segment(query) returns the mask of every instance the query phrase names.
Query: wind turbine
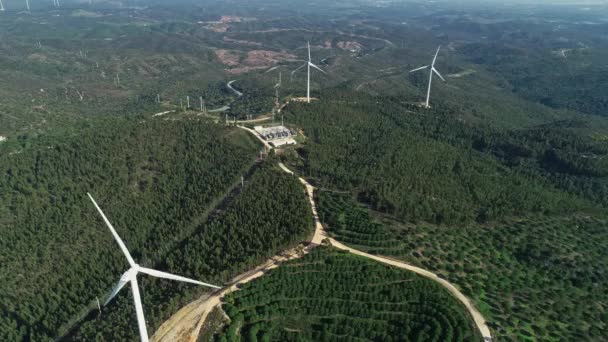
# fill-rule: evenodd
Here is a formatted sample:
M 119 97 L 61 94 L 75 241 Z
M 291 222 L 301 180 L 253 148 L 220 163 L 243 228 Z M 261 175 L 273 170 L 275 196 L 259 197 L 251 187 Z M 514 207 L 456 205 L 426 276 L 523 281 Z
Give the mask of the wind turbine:
M 275 89 L 276 101 L 278 107 L 279 101 L 279 88 L 281 87 L 282 83 L 282 72 L 279 72 L 278 84 L 277 82 L 274 87 Z
M 5 9 L 3 5 L 2 0 L 0 0 L 0 11 L 5 11 Z
M 441 46 L 439 46 L 436 53 L 434 57 L 431 65 L 424 66 L 410 71 L 410 73 L 417 72 L 415 71 L 423 70 L 430 67 L 430 70 L 429 81 L 426 100 L 425 104 L 425 108 L 430 108 L 430 104 L 429 103 L 430 99 L 431 87 L 433 76 L 433 72 L 445 82 L 445 80 L 438 71 L 434 67 L 438 54 L 440 50 Z
M 276 83 L 274 87 L 275 91 L 275 107 L 272 112 L 273 120 L 274 123 L 274 118 L 276 110 L 280 111 L 280 107 L 279 90 L 282 84 L 282 72 L 279 72 L 278 83 Z
M 131 268 L 124 273 L 117 284 L 114 288 L 111 294 L 104 304 L 104 306 L 108 304 L 125 285 L 130 282 L 135 306 L 139 330 L 140 336 L 142 342 L 148 342 L 148 337 L 141 299 L 137 281 L 137 277 L 138 273 L 144 273 L 155 277 L 173 280 L 195 284 L 213 288 L 220 289 L 220 287 L 183 277 L 164 272 L 142 267 L 136 263 L 131 256 L 126 246 L 117 233 L 114 228 L 91 195 L 87 193 L 89 197 L 107 225 L 127 260 Z
M 318 70 L 324 74 L 328 74 L 320 68 L 311 62 L 311 53 L 310 44 L 308 41 L 307 45 L 308 51 L 308 59 L 307 63 L 301 66 L 292 72 L 292 75 L 301 69 L 305 67 L 307 67 L 307 101 L 309 104 L 311 99 L 310 96 L 310 87 L 311 71 L 311 67 L 312 67 Z
M 27 11 L 30 12 L 30 7 L 29 0 L 25 0 Z

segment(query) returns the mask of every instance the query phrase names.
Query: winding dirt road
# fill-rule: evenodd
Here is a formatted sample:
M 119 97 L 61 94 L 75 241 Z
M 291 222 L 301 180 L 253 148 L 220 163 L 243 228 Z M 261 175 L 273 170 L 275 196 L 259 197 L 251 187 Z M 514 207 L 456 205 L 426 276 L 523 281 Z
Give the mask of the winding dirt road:
M 471 315 L 478 329 L 486 342 L 492 341 L 490 330 L 483 316 L 475 307 L 472 302 L 453 285 L 446 280 L 437 276 L 436 274 L 424 269 L 399 261 L 379 256 L 369 254 L 344 245 L 332 238 L 328 239 L 334 247 L 339 249 L 348 251 L 354 254 L 368 258 L 389 265 L 408 270 L 437 282 L 449 291 L 453 295 L 464 305 Z
M 233 80 L 227 83 L 227 87 L 231 90 L 239 97 L 243 96 L 243 93 L 239 91 L 232 87 L 232 84 L 237 81 L 235 80 Z
M 306 187 L 307 193 L 311 203 L 312 212 L 315 222 L 315 233 L 311 242 L 318 245 L 322 243 L 324 239 L 328 239 L 333 247 L 389 265 L 411 271 L 422 276 L 430 279 L 440 284 L 456 297 L 467 309 L 471 315 L 477 327 L 485 341 L 492 341 L 491 333 L 483 316 L 475 307 L 472 302 L 453 285 L 446 280 L 429 271 L 416 266 L 411 265 L 404 262 L 379 256 L 369 254 L 347 246 L 341 243 L 328 235 L 324 229 L 321 223 L 317 213 L 316 203 L 314 201 L 314 187 L 308 183 L 305 179 L 299 177 L 300 182 Z M 283 164 L 279 162 L 279 166 L 286 172 L 293 175 L 294 173 Z
M 238 290 L 238 285 L 246 283 L 264 275 L 266 271 L 279 266 L 281 262 L 301 257 L 307 253 L 309 249 L 297 255 L 293 250 L 287 256 L 283 255 L 273 257 L 264 264 L 233 279 L 230 286 L 223 289 L 202 297 L 186 306 L 179 311 L 161 326 L 151 339 L 151 341 L 173 341 L 196 342 L 207 317 L 212 310 L 221 304 L 221 300 L 225 295 Z M 492 341 L 491 333 L 486 321 L 470 300 L 448 281 L 427 270 L 396 260 L 380 256 L 372 255 L 347 246 L 330 237 L 324 229 L 317 214 L 317 207 L 313 197 L 315 188 L 302 177 L 298 177 L 299 181 L 304 185 L 310 202 L 315 224 L 315 230 L 311 241 L 313 247 L 320 244 L 326 239 L 336 248 L 386 264 L 410 271 L 439 283 L 445 288 L 464 305 L 472 317 L 485 342 Z M 266 147 L 272 147 L 252 130 L 242 126 L 237 127 L 247 130 L 260 140 Z M 279 167 L 287 173 L 295 176 L 296 175 L 283 164 L 279 162 Z

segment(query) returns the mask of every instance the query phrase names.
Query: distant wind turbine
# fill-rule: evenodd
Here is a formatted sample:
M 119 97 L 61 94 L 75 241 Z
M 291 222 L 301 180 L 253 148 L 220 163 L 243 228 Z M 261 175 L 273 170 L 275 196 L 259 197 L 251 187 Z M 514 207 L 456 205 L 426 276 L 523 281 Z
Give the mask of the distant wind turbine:
M 279 88 L 282 84 L 282 72 L 279 72 L 279 75 L 278 82 L 279 83 L 275 84 L 275 88 Z
M 25 0 L 27 11 L 30 12 L 30 7 L 29 0 Z
M 307 45 L 308 49 L 308 59 L 307 63 L 301 66 L 292 72 L 292 75 L 301 69 L 305 67 L 307 67 L 307 101 L 309 104 L 311 99 L 310 96 L 310 87 L 311 71 L 311 67 L 312 67 L 318 70 L 324 74 L 328 74 L 319 67 L 312 63 L 311 58 L 311 53 L 310 44 L 308 41 Z
M 139 330 L 140 336 L 142 342 L 148 342 L 148 337 L 143 309 L 137 281 L 137 277 L 138 273 L 144 273 L 155 277 L 173 280 L 195 284 L 213 288 L 220 289 L 220 287 L 183 277 L 143 267 L 135 263 L 126 246 L 117 233 L 114 228 L 91 195 L 87 193 L 89 197 L 107 225 L 127 260 L 131 268 L 124 273 L 117 284 L 114 288 L 111 294 L 104 304 L 104 306 L 108 304 L 125 285 L 130 282 L 135 306 Z
M 430 108 L 430 99 L 431 87 L 433 76 L 433 72 L 445 82 L 445 80 L 438 71 L 434 67 L 438 54 L 440 50 L 441 46 L 439 46 L 436 53 L 430 66 L 424 66 L 410 71 L 410 73 L 416 72 L 417 71 L 426 69 L 430 67 L 430 73 L 428 87 L 426 100 L 425 105 L 426 108 Z
M 282 72 L 279 72 L 278 84 L 277 82 L 274 87 L 275 89 L 275 94 L 276 100 L 275 100 L 277 108 L 279 107 L 279 88 L 281 87 L 282 83 Z
M 5 11 L 5 9 L 3 5 L 2 0 L 0 0 L 0 11 Z

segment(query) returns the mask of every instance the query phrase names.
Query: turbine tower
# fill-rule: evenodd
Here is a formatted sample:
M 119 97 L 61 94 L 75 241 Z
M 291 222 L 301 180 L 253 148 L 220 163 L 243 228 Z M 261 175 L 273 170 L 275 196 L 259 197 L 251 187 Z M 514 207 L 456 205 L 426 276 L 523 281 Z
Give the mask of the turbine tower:
M 283 73 L 279 72 L 278 84 L 277 82 L 274 87 L 275 88 L 276 106 L 279 107 L 279 88 L 281 87 L 282 83 L 282 74 Z
M 2 0 L 0 0 L 0 11 L 5 11 L 5 9 L 3 5 Z
M 131 268 L 124 273 L 117 284 L 114 288 L 111 294 L 104 304 L 104 306 L 108 304 L 125 285 L 130 282 L 135 306 L 140 337 L 142 342 L 148 342 L 148 337 L 143 309 L 137 281 L 137 277 L 138 273 L 144 273 L 155 277 L 173 280 L 195 284 L 213 288 L 220 289 L 220 287 L 212 285 L 180 276 L 143 267 L 135 263 L 126 246 L 117 233 L 114 228 L 91 195 L 87 193 L 89 197 L 107 225 L 127 260 Z
M 445 80 L 438 71 L 434 67 L 438 54 L 440 50 L 441 46 L 439 46 L 436 53 L 434 57 L 431 65 L 424 66 L 410 71 L 410 73 L 417 72 L 415 71 L 423 70 L 430 67 L 430 71 L 428 87 L 426 100 L 425 104 L 425 108 L 430 108 L 430 99 L 431 87 L 433 76 L 433 72 L 445 82 Z
M 307 45 L 308 51 L 308 59 L 307 63 L 301 66 L 292 72 L 292 75 L 301 69 L 305 67 L 307 67 L 307 101 L 309 104 L 311 99 L 310 96 L 310 89 L 311 71 L 311 67 L 312 67 L 318 70 L 324 74 L 326 74 L 327 73 L 311 62 L 311 53 L 310 44 L 308 41 Z

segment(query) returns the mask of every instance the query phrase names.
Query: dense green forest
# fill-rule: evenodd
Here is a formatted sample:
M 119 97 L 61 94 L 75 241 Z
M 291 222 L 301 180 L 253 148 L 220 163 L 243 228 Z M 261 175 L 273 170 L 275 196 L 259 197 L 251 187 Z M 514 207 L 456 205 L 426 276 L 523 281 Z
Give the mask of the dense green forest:
M 487 67 L 489 71 L 505 79 L 504 87 L 525 98 L 553 108 L 565 108 L 591 114 L 608 115 L 608 96 L 604 90 L 608 82 L 608 70 L 599 63 L 608 57 L 604 51 L 601 56 L 592 56 L 585 46 L 564 47 L 551 51 L 535 51 L 525 50 L 518 46 L 503 45 L 509 42 L 502 41 L 500 45 L 477 43 L 464 45 L 458 50 L 473 62 Z M 527 37 L 532 42 L 536 37 Z M 557 75 L 554 70 L 561 70 Z
M 579 214 L 550 216 L 538 215 L 506 219 L 487 225 L 464 224 L 448 227 L 429 224 L 404 224 L 373 212 L 357 203 L 350 195 L 327 192 L 318 193 L 319 215 L 331 235 L 343 242 L 370 253 L 397 257 L 433 271 L 460 286 L 464 293 L 475 301 L 490 324 L 495 338 L 502 341 L 515 341 L 528 339 L 549 340 L 586 340 L 597 341 L 606 339 L 606 325 L 608 313 L 604 304 L 608 301 L 604 285 L 608 280 L 604 271 L 608 265 L 608 256 L 605 252 L 605 242 L 608 237 L 606 214 Z
M 242 1 L 144 0 L 64 1 L 58 9 L 37 0 L 27 12 L 24 2 L 5 1 L 6 11 L 0 13 L 0 131 L 0 150 L 0 340 L 46 340 L 70 330 L 66 340 L 126 340 L 136 335 L 131 297 L 126 291 L 99 316 L 91 312 L 82 324 L 73 324 L 94 306 L 95 297 L 103 298 L 127 265 L 84 193 L 93 193 L 139 262 L 218 284 L 310 234 L 309 208 L 300 183 L 266 163 L 253 163 L 259 146 L 243 132 L 201 122 L 255 116 L 272 111 L 278 72 L 283 76 L 279 94 L 282 102 L 305 94 L 306 72 L 289 74 L 306 60 L 306 41 L 312 45 L 312 60 L 329 74 L 312 74 L 313 105 L 290 102 L 284 111 L 286 124 L 302 133 L 303 145 L 284 154 L 283 160 L 318 187 L 350 193 L 349 199 L 320 194 L 321 210 L 333 233 L 342 241 L 375 253 L 393 255 L 434 270 L 460 285 L 492 321 L 498 339 L 606 340 L 605 259 L 605 211 L 608 204 L 607 27 L 605 6 L 589 4 L 585 12 L 577 5 L 554 6 L 501 4 L 501 8 L 476 2 L 371 2 L 364 0 L 338 0 L 330 2 L 255 0 Z M 204 289 L 141 277 L 141 285 L 150 331 L 187 301 L 203 293 Z M 418 106 L 426 94 L 427 75 L 407 71 L 428 63 L 438 45 L 443 46 L 436 65 L 448 82 L 434 82 L 430 110 Z M 332 334 L 336 324 L 356 325 L 338 320 L 320 322 Z M 450 330 L 432 325 L 426 332 L 441 337 Z M 291 332 L 273 330 L 265 336 L 292 338 Z M 318 326 L 308 326 L 304 338 L 317 338 Z M 352 261 L 350 255 L 319 256 L 313 257 Z M 199 113 L 199 97 L 203 98 L 209 113 Z M 231 79 L 243 97 L 226 88 Z M 329 278 L 338 280 L 343 269 L 334 269 Z M 242 174 L 246 175 L 245 190 L 238 189 Z M 152 119 L 153 113 L 173 111 Z
M 245 184 L 245 188 L 241 191 L 223 208 L 217 212 L 207 221 L 198 226 L 193 234 L 167 253 L 154 266 L 176 274 L 183 274 L 222 285 L 233 277 L 258 265 L 280 251 L 293 247 L 310 236 L 313 227 L 309 204 L 304 189 L 297 179 L 285 173 L 272 163 L 263 163 Z M 208 290 L 204 288 L 142 276 L 139 280 L 140 284 L 148 328 L 152 332 L 172 314 L 188 303 Z M 111 341 L 136 339 L 137 327 L 131 296 L 125 290 L 116 300 L 106 308 L 101 316 L 86 322 L 65 340 L 88 341 L 98 338 Z
M 409 272 L 384 265 L 328 247 L 318 247 L 301 259 L 293 260 L 270 272 L 263 277 L 246 284 L 238 291 L 227 296 L 224 300 L 223 308 L 230 318 L 229 322 L 218 334 L 216 341 L 344 341 L 348 340 L 383 341 L 473 341 L 481 339 L 466 311 L 451 295 L 438 284 Z
M 97 296 L 102 297 L 126 267 L 123 257 L 86 197 L 86 191 L 95 196 L 126 242 L 135 258 L 143 264 L 155 263 L 195 232 L 208 213 L 208 208 L 215 206 L 227 192 L 253 164 L 257 149 L 251 138 L 244 133 L 194 121 L 174 122 L 134 119 L 100 119 L 74 136 L 38 138 L 34 144 L 22 148 L 21 153 L 9 153 L 14 147 L 7 146 L 0 154 L 0 221 L 2 260 L 2 340 L 51 338 Z M 262 249 L 256 253 L 268 253 Z
M 377 210 L 392 214 L 400 219 L 452 224 L 473 221 L 486 221 L 514 214 L 571 212 L 585 206 L 606 205 L 607 184 L 605 159 L 608 150 L 606 142 L 593 139 L 556 123 L 522 130 L 507 130 L 463 122 L 452 116 L 459 109 L 443 106 L 428 110 L 402 104 L 399 99 L 390 97 L 378 98 L 334 90 L 325 101 L 309 106 L 294 104 L 285 110 L 287 120 L 303 128 L 309 140 L 298 152 L 304 160 L 294 156 L 289 159 L 302 173 L 322 186 L 352 191 L 358 194 L 359 198 Z

